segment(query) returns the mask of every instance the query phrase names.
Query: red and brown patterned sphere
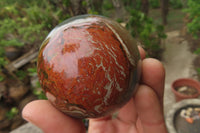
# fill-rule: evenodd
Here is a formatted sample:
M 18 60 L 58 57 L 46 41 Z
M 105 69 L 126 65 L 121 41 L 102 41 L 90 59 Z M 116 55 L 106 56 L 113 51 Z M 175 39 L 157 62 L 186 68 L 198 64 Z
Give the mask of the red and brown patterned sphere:
M 38 74 L 41 85 L 48 99 L 57 109 L 70 116 L 78 118 L 92 118 L 101 117 L 110 114 L 124 105 L 125 105 L 132 96 L 135 91 L 140 75 L 140 58 L 136 43 L 136 42 L 131 36 L 126 29 L 116 22 L 110 19 L 101 16 L 91 15 L 83 15 L 68 19 L 53 29 L 49 34 L 43 43 L 40 49 L 38 59 Z

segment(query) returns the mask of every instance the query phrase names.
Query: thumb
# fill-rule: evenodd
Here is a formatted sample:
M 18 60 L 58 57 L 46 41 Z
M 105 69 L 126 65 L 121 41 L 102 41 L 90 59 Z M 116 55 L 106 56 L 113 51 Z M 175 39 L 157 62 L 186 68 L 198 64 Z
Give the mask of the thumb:
M 36 100 L 38 101 L 34 101 L 25 106 L 25 107 L 22 112 L 22 114 L 23 118 L 32 123 L 40 128 L 46 133 L 65 133 L 71 131 L 69 132 L 76 133 L 85 133 L 85 130 L 84 125 L 80 120 L 72 118 L 62 113 L 52 106 L 49 101 L 45 100 Z

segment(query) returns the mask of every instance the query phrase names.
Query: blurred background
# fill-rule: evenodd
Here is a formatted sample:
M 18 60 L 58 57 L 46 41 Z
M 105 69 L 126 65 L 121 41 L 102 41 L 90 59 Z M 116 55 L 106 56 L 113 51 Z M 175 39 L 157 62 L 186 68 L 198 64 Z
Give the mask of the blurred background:
M 41 89 L 37 76 L 37 71 L 36 67 L 38 50 L 42 42 L 50 31 L 58 24 L 70 17 L 82 14 L 96 14 L 106 16 L 115 20 L 125 26 L 132 36 L 141 43 L 144 48 L 147 52 L 147 56 L 156 58 L 163 61 L 163 54 L 166 49 L 166 45 L 165 41 L 170 33 L 174 31 L 179 31 L 181 37 L 188 41 L 190 52 L 196 55 L 193 65 L 199 80 L 200 74 L 200 1 L 196 0 L 56 0 L 58 1 L 50 0 L 1 0 L 0 3 L 0 133 L 6 133 L 16 128 L 25 123 L 25 122 L 21 117 L 21 112 L 24 106 L 29 102 L 36 99 L 46 99 Z

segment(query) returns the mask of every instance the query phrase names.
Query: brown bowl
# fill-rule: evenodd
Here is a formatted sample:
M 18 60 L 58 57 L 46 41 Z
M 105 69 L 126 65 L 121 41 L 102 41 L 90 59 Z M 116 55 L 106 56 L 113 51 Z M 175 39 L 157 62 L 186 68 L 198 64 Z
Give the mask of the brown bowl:
M 182 100 L 184 99 L 197 98 L 200 94 L 200 82 L 197 81 L 193 79 L 187 78 L 180 78 L 182 79 L 178 79 L 173 82 L 171 86 L 171 88 L 175 96 L 177 102 Z M 179 87 L 183 87 L 181 86 L 188 86 L 193 88 L 196 89 L 197 93 L 192 94 L 190 95 L 184 94 L 180 92 L 177 91 L 178 86 Z

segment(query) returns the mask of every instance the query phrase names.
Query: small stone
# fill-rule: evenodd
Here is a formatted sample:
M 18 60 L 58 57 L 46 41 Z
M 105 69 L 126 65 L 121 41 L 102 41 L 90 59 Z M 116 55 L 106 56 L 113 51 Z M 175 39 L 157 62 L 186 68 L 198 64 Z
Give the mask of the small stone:
M 191 116 L 195 116 L 198 115 L 198 112 L 197 112 L 193 110 L 191 113 Z
M 181 87 L 177 90 L 180 92 L 183 92 L 187 90 L 187 87 L 185 86 Z
M 191 116 L 193 111 L 193 108 L 189 107 L 190 108 L 187 108 L 186 112 L 187 116 Z
M 15 129 L 21 125 L 23 124 L 24 120 L 18 115 L 11 121 L 13 121 L 11 126 L 11 130 Z
M 193 110 L 192 106 L 191 108 L 190 106 L 187 110 L 187 111 L 192 112 Z
M 191 113 L 191 112 L 187 110 L 186 112 L 186 116 L 190 117 Z
M 184 118 L 186 118 L 187 117 L 186 112 L 186 110 L 184 109 L 182 110 L 181 111 L 180 116 Z
M 8 59 L 12 61 L 16 59 L 20 56 L 21 52 L 21 49 L 18 48 L 13 46 L 9 46 L 5 48 L 5 54 Z
M 197 115 L 195 115 L 191 118 L 194 120 L 198 120 L 200 117 Z
M 194 109 L 196 112 L 200 112 L 200 108 L 194 108 Z
M 13 86 L 9 88 L 9 97 L 17 101 L 18 101 L 28 92 L 28 88 L 22 85 L 18 86 Z
M 11 121 L 7 119 L 6 120 L 0 121 L 0 132 L 3 128 L 4 129 L 10 126 L 11 125 Z
M 177 91 L 185 95 L 193 95 L 197 93 L 198 93 L 197 89 L 193 87 L 187 86 L 181 86 L 175 89 L 177 90 Z

